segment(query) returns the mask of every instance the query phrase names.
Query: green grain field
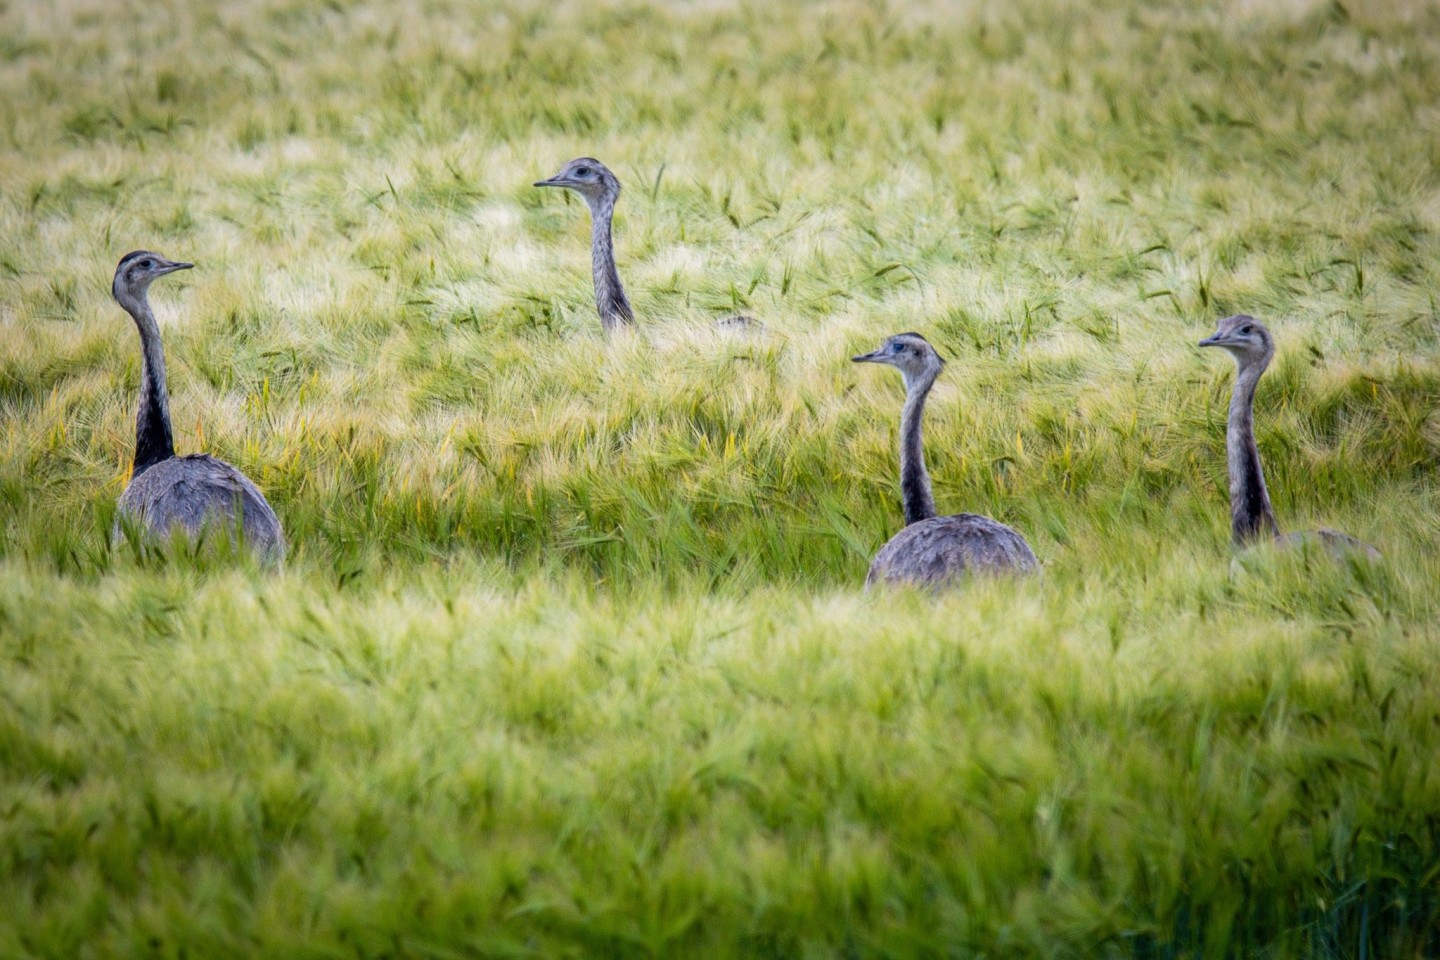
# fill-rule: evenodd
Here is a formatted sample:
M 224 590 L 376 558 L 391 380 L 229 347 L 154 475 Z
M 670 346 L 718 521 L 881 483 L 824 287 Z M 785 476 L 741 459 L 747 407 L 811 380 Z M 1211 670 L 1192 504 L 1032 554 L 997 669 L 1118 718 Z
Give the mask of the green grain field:
M 870 957 L 1407 960 L 1440 955 L 1440 4 L 1410 0 L 999 3 L 542 0 L 480 2 L 0 0 L 0 958 Z M 226 457 L 268 493 L 291 542 L 280 572 L 206 552 L 146 554 L 108 537 L 133 454 L 140 353 L 134 324 L 109 297 L 115 261 L 139 247 L 198 265 L 151 288 L 166 343 L 177 449 Z M 922 332 L 949 360 L 927 418 L 927 452 L 941 512 L 985 512 L 1024 532 L 1044 565 L 1034 580 L 982 580 L 942 596 L 861 590 L 870 556 L 901 524 L 896 463 L 900 378 L 847 359 L 906 329 Z M 1381 563 L 1260 550 L 1236 559 L 1229 543 L 1224 428 L 1234 364 L 1194 344 L 1237 311 L 1265 319 L 1280 350 L 1258 393 L 1258 439 L 1282 528 L 1338 527 L 1380 547 Z M 529 186 L 582 154 L 602 158 L 626 184 L 614 230 L 638 325 L 607 339 L 591 302 L 588 211 L 574 196 Z M 727 335 L 713 321 L 742 311 L 764 329 Z

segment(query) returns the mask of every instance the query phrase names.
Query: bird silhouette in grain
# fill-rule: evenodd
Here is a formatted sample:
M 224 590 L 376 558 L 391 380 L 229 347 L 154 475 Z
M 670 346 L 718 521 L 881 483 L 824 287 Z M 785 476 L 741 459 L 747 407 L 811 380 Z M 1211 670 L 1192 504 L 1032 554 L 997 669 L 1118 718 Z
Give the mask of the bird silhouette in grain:
M 1022 536 L 1006 525 L 983 515 L 965 513 L 938 517 L 923 455 L 922 420 L 927 397 L 943 367 L 942 358 L 919 333 L 903 333 L 889 337 L 878 350 L 851 358 L 854 362 L 883 363 L 900 370 L 907 392 L 901 420 L 900 449 L 900 479 L 906 526 L 878 551 L 866 577 L 866 588 L 877 583 L 941 587 L 961 579 L 968 573 L 1032 572 L 1037 566 L 1036 557 Z
M 1282 534 L 1277 523 L 1265 481 L 1253 428 L 1254 399 L 1258 382 L 1273 358 L 1274 344 L 1271 334 L 1263 324 L 1249 315 L 1236 315 L 1221 320 L 1215 333 L 1198 344 L 1202 347 L 1221 347 L 1235 358 L 1237 371 L 1229 407 L 1227 427 L 1227 456 L 1233 542 L 1238 548 L 1268 542 L 1289 548 L 1316 545 L 1336 556 L 1358 552 L 1377 559 L 1380 555 L 1376 549 L 1346 534 L 1328 528 Z
M 535 182 L 533 186 L 571 189 L 583 197 L 591 213 L 592 229 L 591 257 L 596 306 L 602 326 L 607 333 L 634 322 L 634 313 L 618 274 L 614 254 L 612 234 L 613 213 L 622 189 L 618 178 L 597 159 L 582 157 L 570 161 L 555 176 Z M 735 331 L 759 327 L 759 322 L 749 316 L 731 316 L 716 322 L 716 327 L 723 331 Z
M 142 351 L 142 368 L 133 473 L 119 501 L 114 537 L 118 542 L 123 532 L 122 519 L 130 522 L 149 539 L 166 539 L 179 530 L 193 540 L 212 527 L 216 534 L 235 536 L 237 528 L 246 546 L 265 562 L 275 563 L 283 559 L 285 543 L 277 517 L 261 492 L 236 467 L 206 454 L 175 455 L 169 409 L 164 356 L 159 328 L 148 299 L 148 287 L 157 278 L 194 266 L 189 263 L 172 261 L 150 251 L 135 251 L 120 259 L 111 288 L 116 301 L 133 317 L 139 332 Z

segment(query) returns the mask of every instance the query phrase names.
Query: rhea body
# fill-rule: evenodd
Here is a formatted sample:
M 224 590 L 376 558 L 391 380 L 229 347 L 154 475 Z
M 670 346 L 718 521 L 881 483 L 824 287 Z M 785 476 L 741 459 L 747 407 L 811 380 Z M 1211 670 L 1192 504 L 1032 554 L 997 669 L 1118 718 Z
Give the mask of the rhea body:
M 194 266 L 189 263 L 172 261 L 149 251 L 135 251 L 120 259 L 112 285 L 113 296 L 136 322 L 142 347 L 141 385 L 136 424 L 136 448 L 131 478 L 118 501 L 119 512 L 113 537 L 119 541 L 126 519 L 150 538 L 168 538 L 178 529 L 193 540 L 210 526 L 216 534 L 234 535 L 237 525 L 247 547 L 266 562 L 278 562 L 284 555 L 285 543 L 277 517 L 261 492 L 237 468 L 208 454 L 175 455 L 169 407 L 164 357 L 159 327 L 148 300 L 149 285 L 157 278 Z
M 592 226 L 591 259 L 596 306 L 602 326 L 607 333 L 634 322 L 634 313 L 618 274 L 613 248 L 612 225 L 615 206 L 620 196 L 621 186 L 617 177 L 599 161 L 586 156 L 569 161 L 555 176 L 533 183 L 537 187 L 572 189 L 584 199 L 590 211 Z M 747 316 L 733 316 L 717 321 L 717 328 L 730 331 L 758 326 L 758 322 Z
M 1237 315 L 1220 320 L 1215 334 L 1199 342 L 1200 347 L 1220 347 L 1229 352 L 1236 362 L 1236 376 L 1228 411 L 1226 447 L 1231 514 L 1232 540 L 1238 548 L 1271 541 L 1283 547 L 1301 547 L 1313 543 L 1336 555 L 1357 551 L 1378 559 L 1379 551 L 1348 535 L 1328 528 L 1282 534 L 1276 519 L 1266 484 L 1254 433 L 1253 418 L 1254 399 L 1258 382 L 1274 356 L 1274 339 L 1263 324 L 1249 315 Z
M 883 546 L 873 560 L 866 579 L 867 588 L 877 583 L 940 587 L 955 582 L 970 573 L 1029 573 L 1037 567 L 1036 557 L 1024 538 L 1010 527 L 988 517 L 969 513 L 937 517 L 930 479 L 923 457 L 922 419 L 928 395 L 944 365 L 934 348 L 918 333 L 904 333 L 889 337 L 878 350 L 851 358 L 855 362 L 884 363 L 900 370 L 907 393 L 902 413 L 900 439 L 900 480 L 906 526 Z

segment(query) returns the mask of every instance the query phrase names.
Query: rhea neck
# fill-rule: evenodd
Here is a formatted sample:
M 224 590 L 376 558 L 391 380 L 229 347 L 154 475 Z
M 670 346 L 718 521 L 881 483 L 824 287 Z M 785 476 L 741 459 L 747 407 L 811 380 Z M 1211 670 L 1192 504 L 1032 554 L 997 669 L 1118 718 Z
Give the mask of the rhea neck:
M 907 397 L 902 411 L 900 447 L 900 475 L 902 500 L 907 525 L 937 516 L 930 479 L 924 460 L 922 432 L 922 422 L 925 403 L 939 373 L 937 368 L 914 375 L 904 372 Z
M 139 331 L 142 349 L 142 376 L 136 424 L 136 443 L 132 479 L 150 467 L 174 456 L 173 438 L 169 411 L 164 358 L 159 327 L 148 301 L 148 289 L 142 289 L 137 295 L 127 290 L 115 289 L 116 299 L 133 318 Z
M 611 229 L 614 209 L 617 197 L 615 193 L 608 191 L 597 196 L 585 195 L 592 217 L 592 269 L 597 310 L 604 330 L 609 331 L 622 324 L 633 322 L 633 312 L 617 272 L 614 255 Z
M 1253 405 L 1257 384 L 1268 364 L 1269 357 L 1239 363 L 1229 409 L 1227 428 L 1227 455 L 1232 521 L 1232 537 L 1235 544 L 1244 545 L 1260 539 L 1276 537 L 1279 531 L 1265 482 L 1253 429 Z

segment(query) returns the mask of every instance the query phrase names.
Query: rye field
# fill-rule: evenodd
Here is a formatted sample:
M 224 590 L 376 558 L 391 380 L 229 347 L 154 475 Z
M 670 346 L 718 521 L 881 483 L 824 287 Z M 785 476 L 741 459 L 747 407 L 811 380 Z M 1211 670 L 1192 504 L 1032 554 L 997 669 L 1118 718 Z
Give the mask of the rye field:
M 933 0 L 778 2 L 226 0 L 0 0 L 0 958 L 476 957 L 1424 958 L 1440 951 L 1440 5 L 1409 0 L 944 3 Z M 137 247 L 198 264 L 150 291 L 165 338 L 177 450 L 224 456 L 265 490 L 290 539 L 280 571 L 205 552 L 143 554 L 109 536 L 133 457 L 140 354 L 135 326 L 109 295 L 116 260 Z M 897 476 L 900 378 L 848 359 L 914 329 L 949 359 L 930 401 L 925 443 L 940 512 L 984 512 L 1023 532 L 1044 566 L 1033 580 L 980 580 L 942 595 L 861 589 L 870 557 L 902 525 Z M 1230 547 L 1224 456 L 1233 363 L 1195 343 L 1241 311 L 1268 323 L 1280 349 L 1257 397 L 1257 439 L 1282 529 L 1335 526 L 1380 547 L 1380 563 Z M 614 242 L 638 324 L 606 338 L 593 311 L 587 209 L 574 195 L 530 186 L 579 155 L 601 158 L 623 181 Z M 724 333 L 713 321 L 740 312 L 762 328 Z

